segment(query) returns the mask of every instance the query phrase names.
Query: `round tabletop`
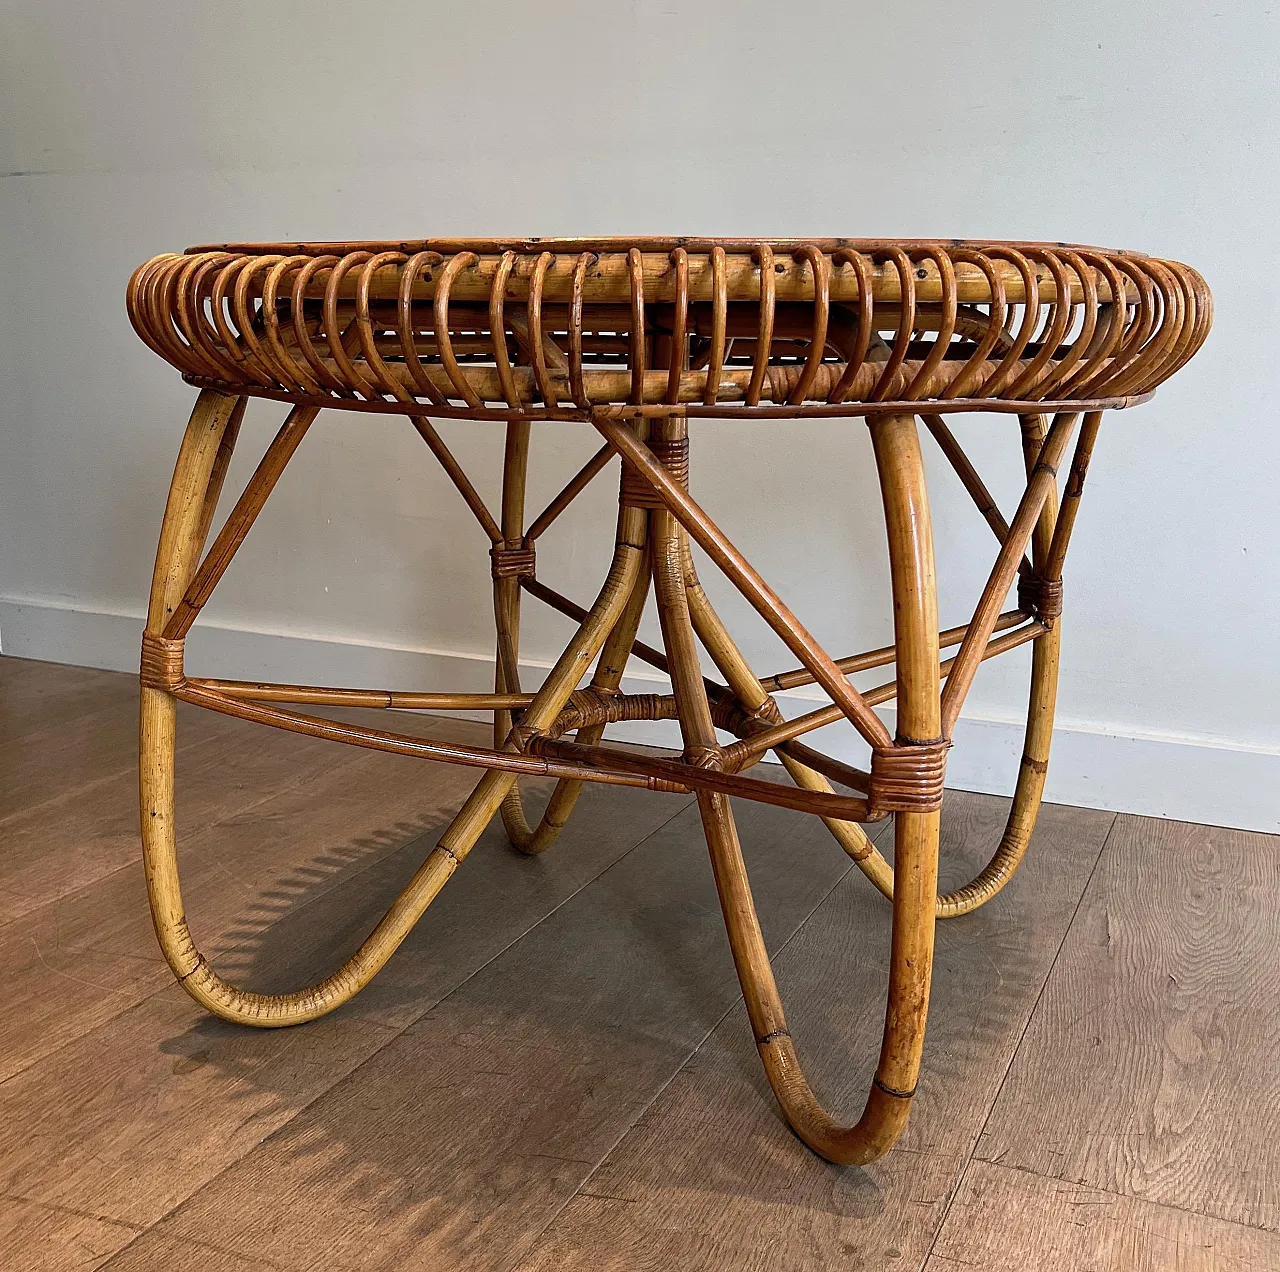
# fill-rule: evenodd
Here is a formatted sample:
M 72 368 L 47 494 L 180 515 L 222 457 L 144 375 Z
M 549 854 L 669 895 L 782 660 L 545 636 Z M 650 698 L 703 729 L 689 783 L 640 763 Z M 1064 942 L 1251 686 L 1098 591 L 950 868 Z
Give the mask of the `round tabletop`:
M 1096 410 L 1123 407 L 1145 397 L 1192 356 L 1207 336 L 1213 309 L 1202 277 L 1188 266 L 1135 253 L 1064 244 L 941 240 L 606 238 L 602 239 L 449 239 L 388 242 L 219 244 L 155 257 L 136 270 L 128 287 L 128 312 L 140 337 L 196 385 L 320 406 L 479 418 L 580 418 L 591 412 L 703 415 L 802 416 L 904 412 Z

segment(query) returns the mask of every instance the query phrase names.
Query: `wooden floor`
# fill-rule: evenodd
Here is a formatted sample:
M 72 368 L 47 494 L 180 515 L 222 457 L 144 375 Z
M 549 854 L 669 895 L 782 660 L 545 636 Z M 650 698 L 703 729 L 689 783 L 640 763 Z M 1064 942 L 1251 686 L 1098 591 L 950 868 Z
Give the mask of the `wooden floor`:
M 1023 872 L 987 909 L 940 927 L 925 1070 L 908 1133 L 887 1159 L 867 1169 L 838 1169 L 809 1154 L 781 1123 L 753 1053 L 694 810 L 687 798 L 605 787 L 588 789 L 567 835 L 544 859 L 520 858 L 492 828 L 394 961 L 355 1003 L 314 1025 L 276 1032 L 229 1027 L 204 1014 L 171 980 L 148 924 L 136 828 L 135 681 L 123 675 L 0 658 L 0 1268 L 231 1272 L 253 1269 L 452 1269 L 542 1272 L 969 1268 L 1043 1272 L 1280 1269 L 1280 855 L 1268 836 L 1047 806 Z M 261 990 L 295 986 L 331 968 L 385 908 L 467 792 L 474 772 L 349 749 L 184 709 L 180 729 L 179 815 L 188 917 L 219 969 Z M 861 1109 L 882 1023 L 889 910 L 815 820 L 757 804 L 740 809 L 740 826 L 779 978 L 818 1091 L 848 1115 Z M 992 850 L 1005 802 L 954 793 L 944 813 L 944 883 L 962 879 Z M 467 739 L 481 726 L 407 719 Z

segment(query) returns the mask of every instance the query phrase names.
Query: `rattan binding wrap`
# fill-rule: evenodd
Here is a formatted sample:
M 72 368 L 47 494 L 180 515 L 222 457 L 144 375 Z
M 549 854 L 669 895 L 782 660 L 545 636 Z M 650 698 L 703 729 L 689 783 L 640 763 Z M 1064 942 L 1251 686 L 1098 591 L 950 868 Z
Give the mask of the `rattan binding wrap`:
M 651 483 L 633 465 L 623 462 L 621 471 L 619 500 L 622 505 L 635 508 L 654 510 L 663 509 L 665 505 Z M 681 488 L 687 489 L 689 477 L 689 447 L 687 436 L 668 440 L 654 439 L 650 442 L 650 448 L 655 458 Z
M 1047 622 L 1057 619 L 1063 612 L 1063 585 L 1061 579 L 1049 579 L 1039 575 L 1029 574 L 1020 578 L 1017 592 L 1019 608 Z
M 947 752 L 952 744 L 947 738 L 925 742 L 914 742 L 898 738 L 892 747 L 873 747 L 868 796 L 869 812 L 874 818 L 893 812 L 929 812 L 942 807 Z
M 495 544 L 490 550 L 492 577 L 496 579 L 527 576 L 532 578 L 536 572 L 536 559 L 535 550 L 532 545 L 513 548 Z
M 141 647 L 140 680 L 142 686 L 171 692 L 182 686 L 184 679 L 184 641 L 169 639 L 144 631 Z

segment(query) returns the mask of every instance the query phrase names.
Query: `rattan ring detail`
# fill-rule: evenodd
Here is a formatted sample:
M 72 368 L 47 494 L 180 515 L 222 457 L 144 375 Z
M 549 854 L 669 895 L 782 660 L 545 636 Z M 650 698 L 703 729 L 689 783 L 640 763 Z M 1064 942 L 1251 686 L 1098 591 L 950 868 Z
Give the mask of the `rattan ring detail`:
M 141 821 L 149 899 L 162 951 L 188 994 L 224 1019 L 257 1026 L 299 1025 L 343 1004 L 382 968 L 497 814 L 522 852 L 544 852 L 562 832 L 586 781 L 696 795 L 745 1002 L 766 1073 L 789 1124 L 812 1149 L 836 1163 L 871 1162 L 902 1133 L 920 1072 L 936 919 L 970 913 L 1005 887 L 1027 850 L 1043 793 L 1056 697 L 1065 557 L 1103 412 L 1143 401 L 1198 350 L 1211 325 L 1211 295 L 1194 269 L 1141 255 L 1066 244 L 871 240 L 596 239 L 210 245 L 149 260 L 130 279 L 126 306 L 139 337 L 201 390 L 182 443 L 162 526 L 141 658 Z M 494 693 L 407 692 L 188 677 L 183 642 L 321 408 L 404 414 L 452 481 L 489 542 L 497 639 Z M 293 732 L 483 769 L 476 787 L 419 871 L 351 959 L 325 981 L 284 995 L 248 993 L 223 981 L 192 942 L 181 899 L 174 818 L 175 707 L 179 700 Z M 893 595 L 894 642 L 884 648 L 833 659 L 695 500 L 691 419 L 826 417 L 866 420 L 881 488 Z M 769 964 L 731 812 L 730 796 L 813 813 L 893 907 L 888 1006 L 880 1056 L 862 1116 L 844 1126 L 823 1110 L 804 1077 Z M 1031 643 L 1032 669 L 1025 747 L 1006 829 L 987 866 L 965 887 L 937 895 L 938 832 L 947 754 L 968 689 L 982 660 Z M 995 561 L 969 621 L 940 630 L 921 422 L 996 537 Z M 536 542 L 617 457 L 619 496 L 612 562 L 594 603 L 584 608 L 538 580 Z M 1004 517 L 945 417 L 976 410 L 1015 414 L 1027 483 L 1012 517 Z M 701 587 L 690 547 L 695 542 L 787 646 L 799 666 L 762 676 L 749 665 Z M 526 481 L 534 424 L 573 419 L 598 432 L 602 445 L 539 515 L 526 515 Z M 468 746 L 321 718 L 296 706 L 492 711 L 493 746 Z M 502 506 L 491 513 L 430 417 L 505 421 Z M 235 505 L 206 548 L 248 397 L 293 404 Z M 575 620 L 577 632 L 536 693 L 520 686 L 520 610 L 526 594 Z M 635 719 L 679 721 L 684 753 L 664 759 L 603 741 L 608 724 Z M 843 719 L 871 746 L 865 772 L 805 745 L 806 733 Z M 670 676 L 670 694 L 624 694 L 623 673 L 633 656 Z M 521 774 L 558 779 L 542 818 L 529 825 L 517 782 Z M 784 720 L 774 694 L 817 684 L 830 704 Z M 894 866 L 873 847 L 860 824 L 894 817 Z M 661 650 L 636 638 L 651 594 L 661 621 Z M 792 784 L 761 780 L 745 770 L 772 751 Z M 883 665 L 895 670 L 878 688 L 857 690 L 849 677 Z M 895 702 L 896 735 L 874 709 Z M 703 673 L 700 643 L 718 678 Z

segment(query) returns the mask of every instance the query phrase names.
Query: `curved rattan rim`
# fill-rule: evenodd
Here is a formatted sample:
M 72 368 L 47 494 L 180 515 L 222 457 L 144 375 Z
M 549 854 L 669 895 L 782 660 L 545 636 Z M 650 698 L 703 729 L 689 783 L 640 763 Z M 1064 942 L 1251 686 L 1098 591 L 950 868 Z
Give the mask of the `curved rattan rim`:
M 342 255 L 359 251 L 374 253 L 396 250 L 410 254 L 432 250 L 447 256 L 467 251 L 496 255 L 510 250 L 522 254 L 594 251 L 626 253 L 632 247 L 644 252 L 668 252 L 680 247 L 692 252 L 708 252 L 717 246 L 726 251 L 752 252 L 765 244 L 775 252 L 792 252 L 809 245 L 829 254 L 844 247 L 861 252 L 894 248 L 1011 248 L 1017 250 L 1082 250 L 1115 257 L 1147 258 L 1142 252 L 1067 242 L 1024 240 L 972 240 L 953 238 L 764 237 L 668 236 L 651 237 L 603 236 L 576 238 L 535 237 L 475 238 L 448 237 L 431 239 L 324 241 L 233 242 L 200 244 L 185 248 L 185 255 L 226 252 L 249 255 L 284 254 L 317 255 Z
M 500 406 L 473 408 L 467 406 L 407 404 L 395 401 L 346 398 L 321 398 L 262 387 L 252 389 L 207 378 L 186 375 L 184 381 L 197 388 L 208 388 L 230 394 L 243 394 L 305 406 L 381 414 L 421 414 L 448 419 L 474 419 L 585 422 L 593 418 L 620 419 L 643 417 L 667 417 L 729 421 L 749 417 L 753 419 L 855 418 L 919 413 L 958 414 L 990 413 L 1015 414 L 1124 410 L 1153 400 L 1156 391 L 1112 398 L 1041 400 L 994 399 L 894 400 L 877 402 L 851 401 L 840 403 L 770 404 L 749 408 L 726 403 L 706 405 L 698 403 L 630 405 L 612 404 L 582 409 L 573 407 L 517 409 Z
M 1119 409 L 1144 399 L 1197 352 L 1210 328 L 1213 301 L 1201 275 L 1181 263 L 1095 247 L 962 240 L 598 238 L 594 239 L 447 239 L 411 241 L 228 245 L 154 257 L 136 270 L 127 292 L 128 312 L 141 339 L 196 384 L 233 393 L 356 410 L 501 419 L 578 418 L 622 406 L 640 414 L 776 418 L 878 415 L 925 409 L 936 412 Z

